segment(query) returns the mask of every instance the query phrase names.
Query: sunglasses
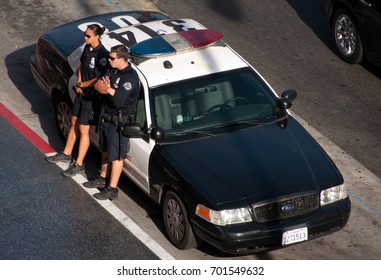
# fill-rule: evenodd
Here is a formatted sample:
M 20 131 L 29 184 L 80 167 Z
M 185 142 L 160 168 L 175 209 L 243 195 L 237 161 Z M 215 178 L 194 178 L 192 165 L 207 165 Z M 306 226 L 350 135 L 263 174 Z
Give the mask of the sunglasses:
M 116 59 L 118 59 L 118 57 L 115 57 L 109 56 L 108 59 L 111 59 L 109 60 L 114 61 Z
M 91 38 L 92 36 L 85 33 L 84 32 L 84 36 L 87 38 Z

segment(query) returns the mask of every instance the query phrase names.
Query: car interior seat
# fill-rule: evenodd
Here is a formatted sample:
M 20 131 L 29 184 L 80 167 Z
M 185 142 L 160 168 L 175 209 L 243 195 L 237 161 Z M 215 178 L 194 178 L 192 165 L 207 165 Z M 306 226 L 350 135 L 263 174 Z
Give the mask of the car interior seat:
M 192 108 L 191 111 L 195 112 L 199 115 L 205 114 L 208 110 L 214 106 L 221 105 L 231 98 L 235 96 L 231 85 L 228 81 L 226 82 L 212 84 L 194 89 L 194 101 L 190 101 L 194 103 L 188 103 L 188 107 Z M 234 107 L 234 100 L 229 105 Z M 221 107 L 217 107 L 216 110 L 220 108 Z
M 155 108 L 157 125 L 165 130 L 169 130 L 173 128 L 177 115 L 181 114 L 181 105 L 180 98 L 173 94 L 163 94 L 155 97 Z
M 166 94 L 161 94 L 163 95 L 156 96 L 155 99 L 155 107 L 156 119 L 157 125 L 165 130 L 171 129 L 172 127 L 172 122 L 170 106 L 170 96 Z

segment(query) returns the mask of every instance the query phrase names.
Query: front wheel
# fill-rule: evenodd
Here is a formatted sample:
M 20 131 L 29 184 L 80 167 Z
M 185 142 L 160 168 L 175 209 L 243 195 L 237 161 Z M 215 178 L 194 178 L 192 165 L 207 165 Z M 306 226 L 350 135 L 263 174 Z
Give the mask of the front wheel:
M 351 13 L 344 9 L 338 9 L 335 13 L 333 17 L 332 24 L 332 33 L 334 40 L 336 51 L 339 57 L 348 63 L 354 64 L 362 62 L 363 56 L 363 47 L 361 37 L 356 23 Z
M 197 242 L 190 224 L 185 206 L 177 194 L 169 190 L 165 195 L 163 203 L 163 216 L 165 229 L 169 239 L 173 245 L 182 250 L 193 248 L 197 246 Z

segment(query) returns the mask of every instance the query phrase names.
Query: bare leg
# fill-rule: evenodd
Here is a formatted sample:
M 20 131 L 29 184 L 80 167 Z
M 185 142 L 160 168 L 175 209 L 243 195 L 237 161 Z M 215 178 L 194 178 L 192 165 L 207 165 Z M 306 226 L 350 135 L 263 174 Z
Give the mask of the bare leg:
M 110 165 L 108 161 L 107 160 L 107 152 L 103 152 L 102 155 L 102 160 L 100 176 L 104 178 L 107 178 L 108 174 L 109 176 L 110 170 Z
M 83 125 L 79 124 L 80 137 L 79 144 L 78 156 L 76 160 L 76 163 L 80 166 L 82 166 L 85 157 L 90 145 L 90 125 Z
M 79 134 L 79 125 L 78 120 L 76 116 L 72 116 L 71 119 L 71 126 L 69 129 L 68 135 L 63 153 L 66 155 L 71 155 L 75 144 L 78 138 Z
M 119 180 L 120 177 L 123 169 L 123 160 L 115 160 L 113 161 L 112 162 L 111 173 L 110 180 L 110 184 L 109 182 L 110 187 L 112 187 L 117 188 Z

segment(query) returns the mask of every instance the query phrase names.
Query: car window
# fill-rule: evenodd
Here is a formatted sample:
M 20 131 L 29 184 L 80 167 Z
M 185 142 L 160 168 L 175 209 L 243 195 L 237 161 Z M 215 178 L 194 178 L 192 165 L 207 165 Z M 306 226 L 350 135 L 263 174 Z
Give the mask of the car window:
M 59 49 L 47 38 L 43 36 L 44 37 L 40 37 L 37 50 L 41 59 L 41 64 L 42 64 L 45 77 L 44 78 L 48 80 L 50 84 L 54 84 L 55 85 L 60 84 L 64 88 L 66 88 L 66 82 L 73 73 L 66 59 L 60 53 Z
M 250 67 L 241 69 L 200 77 L 163 86 L 152 89 L 151 95 L 153 104 L 152 109 L 153 123 L 168 132 L 172 131 L 187 130 L 209 130 L 225 124 L 241 121 L 248 120 L 268 121 L 275 118 L 273 112 L 273 108 L 276 104 L 276 98 L 274 94 L 257 74 Z
M 146 112 L 145 107 L 144 90 L 142 86 L 141 90 L 137 104 L 137 107 L 135 117 L 135 122 L 140 125 L 139 126 L 143 128 L 147 128 Z

